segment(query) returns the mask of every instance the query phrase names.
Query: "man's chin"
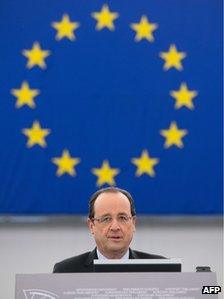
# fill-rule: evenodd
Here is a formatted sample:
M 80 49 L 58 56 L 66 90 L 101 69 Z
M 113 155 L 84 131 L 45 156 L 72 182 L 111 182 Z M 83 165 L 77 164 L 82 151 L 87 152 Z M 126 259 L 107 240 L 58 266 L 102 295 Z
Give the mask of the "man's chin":
M 120 242 L 112 242 L 108 247 L 109 250 L 115 252 L 125 251 L 125 249 L 124 245 Z

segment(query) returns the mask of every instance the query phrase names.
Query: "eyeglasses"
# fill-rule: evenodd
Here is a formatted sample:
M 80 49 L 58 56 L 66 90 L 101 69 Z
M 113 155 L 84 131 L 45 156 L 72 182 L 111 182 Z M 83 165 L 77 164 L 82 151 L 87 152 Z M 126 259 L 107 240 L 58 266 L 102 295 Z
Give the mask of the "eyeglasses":
M 93 221 L 98 221 L 98 223 L 104 225 L 108 225 L 112 223 L 114 218 L 113 218 L 110 216 L 101 216 L 103 217 L 92 218 Z M 125 225 L 129 224 L 130 220 L 134 217 L 133 216 L 123 215 L 119 215 L 116 217 L 116 221 L 121 225 Z

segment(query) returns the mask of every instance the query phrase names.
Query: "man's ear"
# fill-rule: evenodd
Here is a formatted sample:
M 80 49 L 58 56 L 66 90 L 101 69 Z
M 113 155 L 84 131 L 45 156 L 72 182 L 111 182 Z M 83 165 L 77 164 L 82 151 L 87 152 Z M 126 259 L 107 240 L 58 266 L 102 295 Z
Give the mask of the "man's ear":
M 87 220 L 87 224 L 89 229 L 92 235 L 93 233 L 94 235 L 94 231 L 93 227 L 94 229 L 94 224 L 92 220 L 89 218 Z
M 136 223 L 137 217 L 135 216 L 133 216 L 132 221 L 133 221 L 134 231 L 135 233 L 136 229 Z

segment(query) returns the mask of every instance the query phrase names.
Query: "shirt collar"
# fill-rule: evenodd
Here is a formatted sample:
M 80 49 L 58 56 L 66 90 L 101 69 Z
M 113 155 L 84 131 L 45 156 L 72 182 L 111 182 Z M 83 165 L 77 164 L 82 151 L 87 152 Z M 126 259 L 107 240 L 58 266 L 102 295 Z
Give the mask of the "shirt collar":
M 107 260 L 109 259 L 102 254 L 101 253 L 98 249 L 97 247 L 97 255 L 99 260 Z M 125 260 L 129 259 L 129 250 L 127 250 L 127 251 L 121 258 L 121 259 L 125 259 Z

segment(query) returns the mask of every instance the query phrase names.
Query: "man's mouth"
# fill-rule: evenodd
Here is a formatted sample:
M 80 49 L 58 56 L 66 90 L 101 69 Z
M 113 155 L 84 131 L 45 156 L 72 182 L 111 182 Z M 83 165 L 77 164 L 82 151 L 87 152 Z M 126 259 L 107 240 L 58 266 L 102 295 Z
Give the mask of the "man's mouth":
M 109 238 L 109 239 L 117 241 L 121 240 L 123 238 L 120 236 L 111 236 L 107 238 Z

